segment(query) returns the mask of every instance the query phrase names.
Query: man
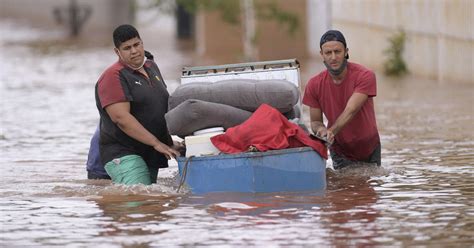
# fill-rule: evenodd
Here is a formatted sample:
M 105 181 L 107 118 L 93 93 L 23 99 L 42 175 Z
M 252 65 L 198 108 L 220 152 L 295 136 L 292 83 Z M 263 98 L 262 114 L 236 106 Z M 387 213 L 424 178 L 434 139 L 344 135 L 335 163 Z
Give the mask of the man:
M 320 53 L 327 69 L 310 79 L 306 87 L 302 103 L 310 107 L 311 130 L 318 135 L 327 139 L 329 146 L 334 168 L 339 169 L 358 162 L 373 163 L 381 166 L 381 145 L 376 123 L 373 99 L 376 95 L 376 78 L 373 72 L 359 64 L 348 62 L 348 50 L 344 36 L 339 30 L 329 30 L 320 39 Z M 323 122 L 323 113 L 328 121 L 327 128 Z
M 179 155 L 179 143 L 173 143 L 168 131 L 164 116 L 168 108 L 168 99 L 169 95 L 160 72 L 153 60 L 153 56 L 144 50 L 143 43 L 137 30 L 132 25 L 121 25 L 113 31 L 114 50 L 118 57 L 118 61 L 112 65 L 102 74 L 97 83 L 95 90 L 96 104 L 100 114 L 100 155 L 102 163 L 113 182 L 130 185 L 139 183 L 148 185 L 157 181 L 158 168 L 164 168 L 168 166 L 168 160 Z

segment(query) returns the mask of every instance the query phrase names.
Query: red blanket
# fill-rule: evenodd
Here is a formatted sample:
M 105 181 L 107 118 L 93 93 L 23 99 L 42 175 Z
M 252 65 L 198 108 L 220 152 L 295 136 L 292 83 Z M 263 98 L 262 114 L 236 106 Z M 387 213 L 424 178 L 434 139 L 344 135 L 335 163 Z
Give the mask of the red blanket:
M 248 150 L 251 145 L 261 151 L 274 150 L 299 147 L 307 146 L 311 147 L 324 158 L 327 159 L 327 149 L 321 141 L 311 139 L 307 133 L 299 126 L 289 121 L 277 110 L 266 104 L 262 104 L 252 115 L 252 116 L 243 123 L 237 126 L 229 128 L 225 133 L 212 137 L 211 142 L 222 152 L 231 154 L 244 152 Z

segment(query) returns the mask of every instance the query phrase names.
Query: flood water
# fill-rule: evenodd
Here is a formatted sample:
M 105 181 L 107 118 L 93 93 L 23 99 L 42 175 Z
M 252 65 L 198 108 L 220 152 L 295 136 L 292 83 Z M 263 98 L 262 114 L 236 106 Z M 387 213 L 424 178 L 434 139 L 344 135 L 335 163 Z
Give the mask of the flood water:
M 335 172 L 328 168 L 328 189 L 322 192 L 273 193 L 264 194 L 218 193 L 198 196 L 185 191 L 177 193 L 178 182 L 176 161 L 171 163 L 170 168 L 160 171 L 158 184 L 150 186 L 119 186 L 103 180 L 86 180 L 85 164 L 90 139 L 99 118 L 94 101 L 94 85 L 101 72 L 116 59 L 109 46 L 79 46 L 57 42 L 37 42 L 46 37 L 53 40 L 62 35 L 53 31 L 38 30 L 3 19 L 0 23 L 1 39 L 0 76 L 1 114 L 0 247 L 40 246 L 79 247 L 231 246 L 337 246 L 403 246 L 472 247 L 474 243 L 474 84 L 462 85 L 455 82 L 438 82 L 409 76 L 401 80 L 390 79 L 378 74 L 377 119 L 382 142 L 382 168 L 365 167 Z M 203 65 L 170 40 L 150 45 L 171 91 L 178 86 L 179 72 L 182 65 Z M 304 81 L 321 69 L 321 61 L 316 60 L 302 61 L 302 77 Z

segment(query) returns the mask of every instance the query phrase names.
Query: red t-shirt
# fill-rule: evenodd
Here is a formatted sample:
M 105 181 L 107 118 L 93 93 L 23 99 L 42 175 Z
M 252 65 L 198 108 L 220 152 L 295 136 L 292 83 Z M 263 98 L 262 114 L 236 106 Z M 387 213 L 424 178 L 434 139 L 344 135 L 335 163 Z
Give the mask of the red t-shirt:
M 368 158 L 380 142 L 379 136 L 376 123 L 373 99 L 376 95 L 376 81 L 375 74 L 370 70 L 358 64 L 348 62 L 347 67 L 347 73 L 341 84 L 337 85 L 334 83 L 328 71 L 326 70 L 310 79 L 306 87 L 303 99 L 303 103 L 309 107 L 321 109 L 328 120 L 328 127 L 331 127 L 344 110 L 349 99 L 355 92 L 365 94 L 369 97 L 359 111 L 340 131 L 335 137 L 335 141 L 332 147 L 336 153 L 343 155 L 348 159 L 360 161 Z

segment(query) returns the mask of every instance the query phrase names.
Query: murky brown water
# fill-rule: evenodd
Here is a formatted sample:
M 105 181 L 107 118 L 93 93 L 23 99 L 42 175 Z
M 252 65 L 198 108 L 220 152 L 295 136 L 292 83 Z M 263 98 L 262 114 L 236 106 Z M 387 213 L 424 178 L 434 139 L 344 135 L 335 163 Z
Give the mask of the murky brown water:
M 328 189 L 324 192 L 275 193 L 271 194 L 211 194 L 199 197 L 188 193 L 177 193 L 177 167 L 175 162 L 168 170 L 160 171 L 160 182 L 152 186 L 117 186 L 105 181 L 86 180 L 85 163 L 90 138 L 98 119 L 93 96 L 94 84 L 100 73 L 115 58 L 110 47 L 82 48 L 67 46 L 63 49 L 46 51 L 21 44 L 46 36 L 53 37 L 58 34 L 41 32 L 2 20 L 0 27 L 2 34 L 9 33 L 9 38 L 2 35 L 0 64 L 1 120 L 0 243 L 1 247 L 44 246 L 62 246 L 132 247 L 212 245 L 221 246 L 429 246 L 444 247 L 448 246 L 471 247 L 474 243 L 474 109 L 474 85 L 460 85 L 453 82 L 437 82 L 410 77 L 398 81 L 378 75 L 377 118 L 382 140 L 383 167 L 378 169 L 364 167 L 335 173 L 328 169 Z M 154 52 L 172 91 L 177 85 L 180 66 L 196 63 L 182 51 L 166 42 L 149 50 Z M 321 68 L 319 60 L 302 61 L 304 80 Z

